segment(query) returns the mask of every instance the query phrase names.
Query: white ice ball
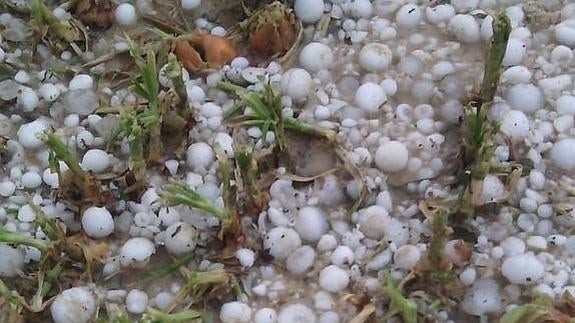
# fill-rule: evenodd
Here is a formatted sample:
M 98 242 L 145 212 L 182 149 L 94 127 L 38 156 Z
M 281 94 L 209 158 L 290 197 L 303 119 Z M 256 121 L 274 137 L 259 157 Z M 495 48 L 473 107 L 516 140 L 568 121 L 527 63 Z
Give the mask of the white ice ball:
M 505 54 L 502 63 L 503 66 L 511 66 L 520 64 L 526 51 L 526 44 L 522 40 L 515 38 L 510 38 L 508 42 Z
M 303 23 L 310 24 L 317 22 L 321 18 L 323 14 L 324 8 L 324 4 L 323 0 L 296 0 L 294 4 L 294 10 L 296 15 Z
M 181 3 L 181 7 L 185 10 L 192 10 L 198 8 L 201 4 L 201 0 L 181 0 L 180 3 Z
M 93 293 L 84 287 L 74 287 L 63 291 L 56 296 L 50 307 L 51 316 L 55 323 L 86 323 L 91 322 L 96 312 L 96 299 Z
M 115 20 L 119 25 L 126 26 L 132 25 L 136 23 L 137 17 L 136 10 L 134 6 L 132 4 L 128 3 L 122 3 L 116 8 L 115 13 Z
M 392 141 L 385 143 L 378 148 L 375 154 L 375 162 L 378 168 L 385 172 L 389 172 L 392 173 L 401 171 L 406 168 L 409 158 L 409 153 L 407 147 L 402 142 L 396 141 Z
M 356 91 L 354 101 L 357 107 L 370 113 L 377 112 L 378 110 L 387 100 L 385 93 L 380 85 L 371 82 L 367 82 L 358 87 Z
M 143 313 L 146 309 L 148 302 L 148 295 L 144 291 L 137 289 L 133 289 L 127 294 L 125 302 L 128 312 L 135 314 L 139 314 Z
M 553 163 L 558 167 L 564 170 L 569 171 L 575 169 L 575 139 L 571 138 L 567 138 L 559 141 L 554 144 L 550 151 L 550 158 Z
M 505 133 L 514 139 L 521 139 L 526 137 L 529 133 L 529 121 L 526 115 L 522 111 L 516 110 L 511 110 L 504 115 L 503 120 L 500 127 L 501 131 Z
M 286 267 L 288 271 L 294 274 L 301 274 L 306 273 L 313 264 L 316 256 L 315 250 L 309 246 L 305 245 L 296 249 L 290 253 L 286 260 Z
M 519 110 L 528 113 L 534 112 L 542 108 L 544 103 L 543 95 L 540 89 L 536 86 L 532 84 L 516 84 L 511 87 L 507 90 L 505 94 L 505 98 L 507 102 L 512 109 Z
M 544 266 L 536 257 L 530 254 L 522 254 L 510 257 L 505 260 L 502 265 L 501 270 L 502 275 L 514 284 L 525 285 L 531 285 L 538 281 L 543 275 L 545 271 Z
M 492 313 L 498 313 L 502 308 L 502 297 L 499 286 L 496 281 L 490 278 L 486 278 L 478 281 L 470 288 L 466 291 L 462 305 L 463 310 L 468 313 L 476 316 Z
M 414 28 L 418 26 L 422 18 L 423 14 L 420 8 L 415 4 L 406 4 L 400 8 L 397 12 L 395 17 L 398 28 Z
M 96 173 L 100 173 L 106 170 L 110 165 L 110 158 L 107 152 L 103 150 L 99 149 L 90 149 L 83 156 L 81 164 L 84 169 Z
M 13 277 L 17 275 L 21 272 L 24 265 L 24 253 L 19 249 L 10 246 L 4 243 L 0 243 L 0 258 L 3 261 L 0 261 L 0 277 Z
M 212 148 L 209 144 L 202 142 L 191 144 L 186 151 L 187 163 L 190 168 L 194 170 L 207 170 L 214 161 L 216 157 Z
M 40 147 L 43 143 L 40 136 L 44 131 L 48 129 L 47 125 L 43 121 L 39 120 L 34 121 L 21 125 L 17 133 L 19 143 L 25 148 L 34 149 Z
M 308 306 L 298 303 L 290 304 L 281 309 L 277 319 L 277 323 L 281 323 L 310 322 L 316 322 L 317 320 L 316 316 L 312 310 Z
M 235 253 L 235 256 L 243 267 L 250 267 L 254 264 L 255 258 L 255 252 L 250 249 L 244 248 L 240 248 L 242 249 L 238 249 Z
M 238 301 L 234 301 L 223 304 L 221 308 L 219 317 L 222 322 L 227 323 L 237 323 L 250 322 L 252 314 L 252 309 L 246 304 Z
M 26 86 L 22 86 L 18 91 L 17 98 L 17 106 L 21 108 L 24 112 L 30 112 L 34 110 L 38 106 L 39 102 L 39 98 L 35 90 Z
M 327 232 L 329 228 L 327 221 L 325 212 L 317 207 L 307 206 L 300 209 L 296 217 L 294 227 L 300 236 L 304 241 L 315 242 L 319 240 L 323 234 Z
M 561 95 L 555 102 L 556 106 L 556 110 L 559 115 L 575 115 L 575 96 L 569 95 Z
M 321 270 L 319 277 L 319 283 L 320 287 L 327 291 L 332 292 L 338 292 L 344 290 L 348 285 L 350 280 L 349 275 L 346 271 L 335 265 L 329 265 Z
M 300 53 L 299 58 L 301 65 L 307 70 L 314 73 L 319 71 L 323 69 L 328 69 L 332 63 L 334 58 L 332 51 L 330 47 L 324 44 L 317 42 L 312 42 L 303 47 Z
M 360 211 L 358 221 L 359 229 L 367 238 L 377 240 L 381 239 L 384 235 L 384 227 L 389 219 L 388 211 L 382 206 L 374 205 Z
M 359 63 L 361 67 L 370 72 L 377 72 L 385 70 L 388 68 L 392 61 L 392 52 L 389 47 L 383 44 L 379 43 L 368 43 L 360 50 L 359 57 Z
M 575 19 L 568 19 L 556 25 L 554 29 L 554 33 L 556 40 L 561 44 L 573 48 L 575 47 Z
M 416 246 L 410 245 L 404 245 L 399 247 L 397 251 L 395 252 L 394 257 L 394 262 L 397 267 L 402 269 L 409 270 L 413 268 L 419 260 L 421 256 L 421 251 Z
M 121 265 L 126 267 L 129 266 L 140 268 L 146 265 L 150 258 L 153 253 L 155 253 L 155 246 L 153 242 L 148 239 L 141 237 L 135 237 L 126 241 L 122 247 L 120 251 L 120 261 Z
M 102 238 L 107 236 L 113 233 L 114 229 L 114 221 L 110 212 L 106 208 L 102 207 L 90 207 L 83 212 L 81 223 L 82 221 L 82 227 L 85 233 L 89 236 L 93 238 Z
M 312 79 L 310 74 L 304 69 L 300 68 L 293 68 L 286 71 L 282 76 L 281 80 L 281 84 L 282 92 L 293 100 L 297 101 L 301 101 L 305 100 L 310 92 L 313 85 Z
M 70 91 L 81 90 L 85 90 L 92 89 L 93 85 L 93 79 L 90 75 L 86 74 L 79 74 L 75 76 L 74 76 L 70 82 L 68 86 L 68 90 Z
M 166 229 L 165 233 L 164 242 L 165 246 L 169 253 L 176 255 L 180 255 L 194 250 L 198 236 L 197 230 L 188 224 L 183 222 L 176 222 L 171 225 Z
M 277 320 L 277 313 L 275 309 L 271 308 L 261 308 L 255 313 L 254 318 L 254 323 L 275 323 Z
M 301 239 L 296 231 L 290 228 L 284 227 L 277 227 L 270 230 L 267 234 L 263 242 L 264 249 L 268 251 L 274 258 L 279 259 L 285 259 L 290 253 L 301 245 Z
M 476 42 L 480 40 L 480 29 L 479 25 L 473 16 L 469 15 L 462 14 L 458 14 L 451 18 L 449 22 L 448 27 L 449 31 L 461 42 L 466 43 L 471 43 Z

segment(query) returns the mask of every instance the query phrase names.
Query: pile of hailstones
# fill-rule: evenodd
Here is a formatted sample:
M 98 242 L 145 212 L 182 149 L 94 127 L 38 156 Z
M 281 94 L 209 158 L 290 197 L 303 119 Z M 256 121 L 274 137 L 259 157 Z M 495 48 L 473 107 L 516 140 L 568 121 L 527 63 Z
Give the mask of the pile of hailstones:
M 213 148 L 217 144 L 233 156 L 232 139 L 221 124 L 222 112 L 233 103 L 214 87 L 224 76 L 250 83 L 256 89 L 262 86 L 255 76 L 264 74 L 282 86 L 284 113 L 292 116 L 297 104 L 302 120 L 338 130 L 353 163 L 364 172 L 365 186 L 375 193 L 365 207 L 346 219 L 345 200 L 357 198 L 359 190 L 355 181 L 344 182 L 333 176 L 325 176 L 318 185 L 295 189 L 289 180 L 281 179 L 271 185 L 269 206 L 257 221 L 264 247 L 281 265 L 254 266 L 257 254 L 246 248 L 238 250 L 235 257 L 246 270 L 244 284 L 249 297 L 222 305 L 219 318 L 224 322 L 336 322 L 348 320 L 357 310 L 338 301 L 337 294 L 353 288 L 371 295 L 382 288 L 376 272 L 389 267 L 394 278 L 401 279 L 425 253 L 427 246 L 419 238 L 429 234 L 428 224 L 418 216 L 417 202 L 387 184 L 394 183 L 419 198 L 446 195 L 447 188 L 432 180 L 446 167 L 446 133 L 456 125 L 462 110 L 459 100 L 482 75 L 483 57 L 471 54 L 492 38 L 492 17 L 481 15 L 499 8 L 509 16 L 513 29 L 503 63 L 500 94 L 490 111 L 490 117 L 501 122 L 500 132 L 510 140 L 496 144 L 494 161 L 504 161 L 521 156 L 533 165 L 531 172 L 520 179 L 508 201 L 515 208 L 505 207 L 491 218 L 477 217 L 470 223 L 479 235 L 469 262 L 456 252 L 457 241 L 448 241 L 445 250 L 459 273 L 459 281 L 468 288 L 461 309 L 472 316 L 499 315 L 514 307 L 530 290 L 557 297 L 566 291 L 575 293 L 573 220 L 573 207 L 570 196 L 575 180 L 564 176 L 575 170 L 573 63 L 575 40 L 575 4 L 557 0 L 538 3 L 509 0 L 454 0 L 433 7 L 400 1 L 336 0 L 295 0 L 295 12 L 305 26 L 305 37 L 313 38 L 314 26 L 325 13 L 339 23 L 340 30 L 304 45 L 299 55 L 300 67 L 281 72 L 281 67 L 273 62 L 266 68 L 250 67 L 247 59 L 238 56 L 231 64 L 201 80 L 184 75 L 190 107 L 197 112 L 197 125 L 191 132 L 186 161 L 169 160 L 164 164 L 172 176 L 186 167 L 185 181 L 206 197 L 222 205 Z M 218 220 L 181 207 L 162 207 L 156 190 L 166 181 L 157 175 L 151 175 L 152 186 L 138 202 L 119 203 L 116 218 L 105 208 L 92 207 L 84 211 L 79 222 L 63 205 L 41 195 L 44 188 L 58 189 L 58 178 L 47 166 L 48 153 L 38 135 L 52 127 L 67 135 L 66 144 L 83 154 L 80 166 L 97 174 L 116 171 L 129 151 L 125 143 L 118 157 L 101 150 L 110 127 L 109 118 L 93 114 L 100 94 L 109 97 L 111 107 L 134 104 L 137 98 L 127 90 L 97 89 L 90 74 L 78 74 L 66 85 L 45 70 L 19 70 L 13 78 L 0 82 L 0 99 L 7 101 L 16 99 L 16 109 L 27 115 L 46 113 L 32 121 L 18 114 L 0 116 L 0 135 L 10 139 L 6 145 L 11 159 L 5 166 L 0 191 L 4 201 L 0 216 L 4 229 L 45 239 L 44 233 L 34 225 L 35 213 L 29 203 L 38 204 L 47 216 L 61 220 L 70 231 L 82 230 L 93 239 L 130 235 L 121 245 L 110 243 L 111 251 L 103 271 L 108 276 L 123 268 L 144 267 L 160 245 L 175 256 L 188 252 L 210 239 L 206 229 L 218 226 Z M 177 282 L 166 288 L 107 290 L 93 286 L 74 287 L 61 292 L 51 304 L 52 319 L 58 323 L 91 321 L 100 302 L 123 303 L 130 314 L 139 315 L 149 306 L 165 310 L 181 286 Z M 26 264 L 41 259 L 38 249 L 0 244 L 0 276 L 16 277 Z M 136 27 L 139 13 L 149 13 L 149 6 L 136 7 L 125 2 L 116 9 L 116 24 L 127 29 Z M 500 178 L 488 174 L 483 181 L 481 199 L 487 203 L 507 194 Z M 30 31 L 20 19 L 7 13 L 0 15 L 0 23 L 13 39 L 25 39 Z M 526 14 L 552 15 L 554 9 L 559 19 L 546 28 L 530 28 Z M 247 131 L 257 148 L 274 141 L 274 135 L 252 128 Z M 23 50 L 9 51 L 3 42 L 0 46 L 0 61 L 17 61 Z M 218 35 L 226 30 L 200 17 L 195 24 Z M 40 45 L 43 58 L 66 61 L 73 56 L 68 50 L 55 58 Z M 201 0 L 181 0 L 182 7 L 189 11 L 199 7 Z M 203 261 L 196 266 L 203 271 L 222 265 Z M 61 7 L 53 11 L 61 20 L 70 15 Z M 449 313 L 437 311 L 438 320 L 449 322 Z M 113 50 L 123 50 L 127 44 L 118 40 Z M 539 12 L 526 11 L 531 5 L 541 6 Z M 333 78 L 336 69 L 343 75 L 337 82 Z M 161 78 L 163 86 L 170 86 L 167 79 Z M 6 210 L 18 209 L 15 217 Z

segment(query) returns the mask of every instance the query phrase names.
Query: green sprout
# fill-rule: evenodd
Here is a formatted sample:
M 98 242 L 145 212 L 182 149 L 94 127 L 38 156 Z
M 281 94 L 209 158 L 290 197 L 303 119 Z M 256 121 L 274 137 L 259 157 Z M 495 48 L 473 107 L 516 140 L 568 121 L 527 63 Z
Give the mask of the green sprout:
M 52 161 L 59 160 L 63 161 L 67 165 L 69 169 L 75 176 L 79 178 L 83 178 L 87 175 L 85 171 L 81 168 L 76 158 L 64 143 L 52 132 L 45 132 L 41 137 L 43 141 L 50 150 L 50 158 Z M 53 163 L 52 167 L 52 171 L 59 172 L 59 168 L 57 163 Z
M 83 25 L 75 19 L 63 20 L 58 19 L 46 5 L 43 0 L 28 0 L 30 7 L 32 19 L 32 25 L 40 32 L 41 36 L 48 44 L 53 45 L 55 42 L 45 36 L 52 36 L 58 41 L 70 44 L 75 51 L 80 51 L 74 43 L 75 42 L 87 39 L 87 33 Z
M 202 210 L 219 218 L 220 220 L 224 221 L 230 217 L 230 216 L 226 210 L 218 207 L 211 201 L 204 197 L 189 186 L 187 184 L 179 182 L 175 182 L 166 185 L 160 195 L 169 203 L 173 205 L 184 205 Z
M 270 84 L 269 82 L 265 83 L 263 91 L 259 92 L 254 91 L 226 82 L 220 82 L 217 87 L 223 91 L 234 93 L 239 99 L 238 104 L 224 113 L 224 120 L 230 121 L 233 124 L 244 127 L 257 127 L 261 129 L 264 134 L 271 130 L 275 134 L 277 146 L 281 152 L 286 151 L 286 131 L 310 135 L 325 139 L 331 142 L 335 141 L 335 132 L 329 129 L 316 126 L 294 118 L 284 116 L 282 110 L 281 96 L 277 87 Z M 250 108 L 250 113 L 243 113 L 245 108 Z
M 393 279 L 388 271 L 383 271 L 383 277 L 386 291 L 390 299 L 390 310 L 394 313 L 400 315 L 404 323 L 418 323 L 417 314 L 417 305 L 414 300 L 405 298 L 397 288 L 394 283 Z
M 122 111 L 120 121 L 117 127 L 108 139 L 108 149 L 114 141 L 121 137 L 126 139 L 130 148 L 132 170 L 133 170 L 139 180 L 146 178 L 146 172 L 147 166 L 146 161 L 145 150 L 148 150 L 148 160 L 152 162 L 159 161 L 161 153 L 161 118 L 158 96 L 160 91 L 157 71 L 155 51 L 149 47 L 146 52 L 146 58 L 144 59 L 135 44 L 130 41 L 131 45 L 130 49 L 130 53 L 136 63 L 138 71 L 136 76 L 132 81 L 135 93 L 147 101 L 145 105 L 128 112 Z

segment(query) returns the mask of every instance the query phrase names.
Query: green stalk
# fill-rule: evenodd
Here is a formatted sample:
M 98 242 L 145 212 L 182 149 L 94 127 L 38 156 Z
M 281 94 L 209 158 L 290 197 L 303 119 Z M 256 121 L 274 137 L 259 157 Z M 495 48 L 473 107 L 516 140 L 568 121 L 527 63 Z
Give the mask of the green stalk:
M 42 240 L 37 239 L 18 233 L 9 231 L 3 228 L 0 228 L 0 242 L 10 243 L 8 244 L 22 245 L 34 247 L 40 250 L 44 255 L 48 249 L 48 243 Z
M 387 270 L 383 273 L 385 284 L 385 288 L 388 295 L 390 299 L 390 309 L 398 312 L 400 315 L 404 323 L 417 323 L 417 306 L 415 302 L 411 299 L 405 298 L 401 293 L 395 286 L 391 275 Z
M 226 220 L 229 218 L 229 214 L 223 209 L 216 206 L 209 200 L 202 196 L 189 186 L 183 183 L 173 183 L 166 185 L 161 193 L 161 195 L 168 203 L 178 205 L 180 204 L 195 208 L 200 209 L 215 216 L 221 220 Z
M 48 147 L 58 160 L 62 160 L 74 174 L 76 177 L 83 178 L 86 174 L 80 166 L 77 161 L 75 157 L 68 148 L 54 133 L 50 132 L 46 132 L 42 135 L 42 139 Z
M 335 141 L 336 134 L 333 130 L 321 127 L 310 125 L 310 124 L 297 119 L 291 118 L 284 118 L 285 124 L 286 129 L 296 132 L 312 135 L 317 137 L 324 138 L 331 142 Z
M 481 87 L 480 96 L 482 103 L 492 102 L 496 92 L 500 76 L 501 64 L 506 51 L 508 41 L 511 30 L 510 19 L 502 10 L 494 19 L 492 24 L 493 32 L 493 38 L 490 50 L 487 58 L 486 69 L 485 67 L 483 82 Z
M 179 257 L 173 262 L 167 265 L 150 271 L 145 274 L 145 278 L 146 280 L 165 276 L 173 272 L 177 271 L 180 267 L 184 266 L 188 263 L 194 258 L 195 254 L 191 252 Z
M 184 310 L 179 312 L 173 313 L 167 313 L 148 307 L 147 312 L 142 317 L 142 323 L 169 323 L 190 322 L 201 317 L 201 313 L 193 310 Z

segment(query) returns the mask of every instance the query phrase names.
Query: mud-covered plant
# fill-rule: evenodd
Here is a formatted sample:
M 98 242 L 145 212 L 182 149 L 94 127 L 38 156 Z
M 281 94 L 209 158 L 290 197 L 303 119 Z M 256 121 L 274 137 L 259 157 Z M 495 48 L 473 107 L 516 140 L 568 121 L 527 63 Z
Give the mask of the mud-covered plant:
M 38 32 L 42 40 L 47 44 L 52 47 L 56 46 L 58 49 L 62 49 L 64 44 L 71 45 L 75 51 L 80 52 L 78 47 L 73 43 L 79 41 L 86 41 L 88 37 L 87 32 L 82 24 L 75 19 L 62 20 L 57 18 L 43 0 L 28 0 L 31 12 L 31 24 Z
M 217 269 L 206 271 L 191 270 L 186 268 L 181 268 L 180 271 L 185 281 L 184 285 L 178 292 L 169 306 L 165 310 L 166 314 L 172 312 L 183 300 L 189 300 L 189 303 L 184 305 L 183 308 L 190 308 L 201 300 L 202 297 L 205 297 L 211 287 L 221 286 L 229 288 L 232 276 L 223 269 Z
M 266 198 L 265 193 L 259 188 L 258 180 L 259 182 L 258 168 L 257 161 L 254 155 L 252 147 L 247 146 L 236 147 L 234 154 L 236 165 L 239 171 L 242 187 L 243 194 L 245 198 L 245 206 L 247 211 L 255 212 L 259 212 L 266 203 Z
M 220 82 L 217 87 L 224 91 L 235 94 L 238 98 L 238 102 L 230 109 L 225 112 L 224 119 L 234 125 L 242 127 L 259 127 L 265 135 L 269 131 L 274 132 L 277 147 L 280 152 L 286 152 L 286 131 L 313 136 L 325 139 L 331 142 L 335 141 L 335 132 L 329 129 L 312 125 L 304 121 L 283 115 L 280 90 L 276 86 L 264 80 L 264 87 L 262 91 L 257 91 L 249 90 L 243 87 L 226 82 Z M 249 108 L 249 112 L 245 112 L 245 108 Z
M 51 132 L 46 132 L 42 134 L 41 138 L 49 150 L 49 160 L 51 171 L 58 175 L 60 187 L 59 193 L 64 202 L 73 205 L 79 209 L 94 205 L 106 204 L 110 196 L 109 192 L 105 191 L 102 186 L 100 181 L 94 177 L 91 173 L 84 171 L 80 166 L 76 157 L 55 133 Z M 60 171 L 59 161 L 63 162 L 68 166 L 68 170 L 64 171 Z

